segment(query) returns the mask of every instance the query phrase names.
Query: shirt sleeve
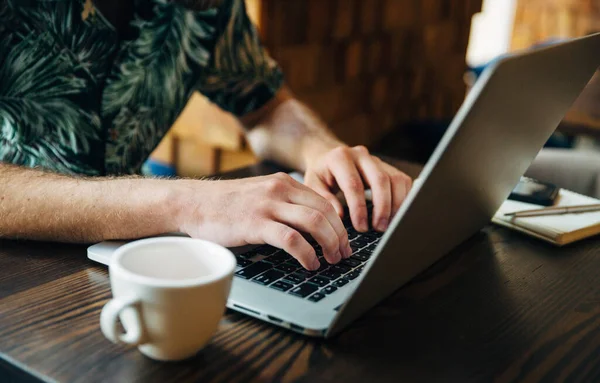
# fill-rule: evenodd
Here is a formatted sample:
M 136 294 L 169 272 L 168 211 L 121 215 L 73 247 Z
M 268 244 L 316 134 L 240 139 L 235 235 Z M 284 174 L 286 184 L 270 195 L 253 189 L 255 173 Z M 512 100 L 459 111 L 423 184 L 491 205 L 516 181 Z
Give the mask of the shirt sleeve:
M 111 28 L 99 18 L 91 16 L 85 21 L 81 18 L 83 3 L 71 1 L 41 2 L 0 1 L 0 161 L 28 167 L 39 167 L 52 171 L 67 174 L 82 174 L 93 176 L 102 174 L 104 165 L 103 154 L 104 141 L 99 112 L 100 83 L 106 67 L 106 59 L 114 49 L 116 39 Z
M 282 72 L 276 62 L 270 57 L 261 43 L 256 27 L 252 23 L 247 14 L 244 0 L 224 0 L 221 10 L 222 14 L 222 22 L 217 25 L 218 37 L 215 44 L 211 64 L 200 77 L 196 89 L 221 108 L 237 116 L 242 116 L 258 109 L 274 97 L 276 93 L 282 86 L 284 81 Z

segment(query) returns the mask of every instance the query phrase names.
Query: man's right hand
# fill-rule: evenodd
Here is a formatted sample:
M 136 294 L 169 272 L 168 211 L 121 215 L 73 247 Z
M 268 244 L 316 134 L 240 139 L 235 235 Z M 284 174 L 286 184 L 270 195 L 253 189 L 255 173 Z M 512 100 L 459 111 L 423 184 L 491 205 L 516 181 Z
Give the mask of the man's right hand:
M 332 264 L 350 256 L 351 251 L 346 230 L 334 208 L 329 202 L 311 189 L 296 181 L 284 172 L 272 175 L 246 179 L 223 181 L 202 181 L 184 180 L 176 181 L 179 192 L 177 222 L 179 230 L 193 237 L 210 240 L 225 246 L 237 246 L 266 243 L 282 249 L 297 259 L 306 269 L 313 270 L 318 269 L 320 265 L 313 248 L 300 233 L 310 234 L 322 248 L 325 259 Z
M 283 173 L 269 176 L 227 181 L 173 180 L 138 178 L 76 178 L 0 163 L 0 238 L 15 238 L 67 242 L 90 243 L 108 240 L 143 238 L 159 234 L 180 231 L 193 237 L 207 239 L 226 246 L 266 243 L 283 249 L 297 259 L 306 269 L 317 269 L 319 265 L 314 249 L 300 233 L 309 233 L 321 245 L 325 259 L 330 263 L 336 263 L 351 254 L 346 230 L 332 205 L 317 193 Z

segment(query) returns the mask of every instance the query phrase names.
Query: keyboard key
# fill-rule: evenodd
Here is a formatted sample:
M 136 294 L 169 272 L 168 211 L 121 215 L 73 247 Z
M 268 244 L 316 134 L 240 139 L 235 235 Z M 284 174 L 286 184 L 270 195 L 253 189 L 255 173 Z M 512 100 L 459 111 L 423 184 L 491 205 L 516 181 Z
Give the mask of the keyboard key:
M 256 277 L 252 279 L 252 281 L 263 285 L 268 285 L 281 278 L 286 274 L 282 272 L 274 269 L 271 269 Z
M 336 279 L 340 277 L 340 273 L 333 271 L 330 269 L 327 270 L 319 274 L 320 276 L 328 278 L 334 280 L 332 279 Z
M 352 248 L 352 253 L 355 253 L 359 251 L 363 246 L 358 245 L 353 242 L 350 242 L 351 250 Z
M 351 242 L 351 245 L 354 245 L 358 247 L 364 247 L 368 245 L 369 243 L 370 242 L 360 237 Z
M 288 261 L 292 257 L 287 254 L 288 253 L 286 253 L 282 252 L 275 254 L 268 257 L 263 260 L 267 262 L 271 263 L 275 265 Z
M 273 255 L 281 250 L 281 249 L 268 245 L 264 245 L 257 249 L 256 252 L 262 254 L 260 255 L 268 256 Z
M 295 273 L 297 273 L 303 276 L 307 279 L 309 279 L 317 275 L 318 273 L 318 271 L 312 271 L 302 268 L 295 271 Z
M 320 292 L 328 295 L 336 291 L 337 289 L 337 287 L 330 285 L 320 290 Z
M 304 298 L 318 290 L 318 286 L 314 284 L 310 283 L 307 282 L 295 287 L 291 290 L 288 292 L 292 295 Z
M 377 232 L 367 232 L 369 233 L 364 233 L 362 236 L 362 238 L 370 242 L 372 242 L 378 239 L 380 237 L 375 233 Z
M 316 276 L 312 278 L 309 281 L 321 287 L 326 286 L 331 280 L 322 276 Z
M 314 302 L 318 302 L 324 298 L 325 298 L 325 295 L 321 293 L 317 292 L 318 293 L 315 293 L 308 298 L 308 300 Z
M 236 257 L 237 265 L 241 267 L 245 267 L 251 265 L 252 263 L 253 262 L 247 259 L 244 259 L 240 257 Z
M 250 279 L 272 268 L 271 264 L 261 261 L 253 264 L 235 273 L 236 276 L 246 279 Z
M 360 251 L 351 256 L 350 259 L 354 259 L 363 262 L 367 261 L 370 257 L 370 254 L 367 253 L 362 251 Z
M 355 231 L 348 231 L 348 239 L 351 240 L 356 239 L 359 235 L 359 233 Z
M 365 250 L 368 254 L 372 254 L 376 249 L 378 244 L 374 243 L 362 249 L 361 251 Z
M 351 271 L 352 267 L 346 266 L 341 264 L 337 264 L 330 267 L 331 272 L 332 271 L 340 274 L 344 274 L 350 271 Z
M 360 272 L 358 271 L 353 271 L 345 275 L 345 279 L 346 278 L 350 280 L 353 280 L 357 278 L 360 274 Z
M 354 268 L 360 265 L 361 263 L 361 262 L 355 259 L 349 258 L 347 259 L 345 259 L 340 262 L 341 265 L 349 266 L 350 268 Z
M 296 270 L 298 267 L 294 265 L 287 262 L 276 266 L 276 269 L 283 271 L 287 273 L 290 273 Z
M 330 266 L 324 258 L 318 260 L 320 261 L 320 268 L 315 271 L 320 272 L 327 270 Z
M 341 287 L 349 283 L 349 282 L 350 281 L 345 278 L 340 278 L 332 283 L 333 285 L 337 287 Z
M 310 271 L 302 268 L 302 269 L 297 270 L 294 274 L 296 274 L 300 276 L 302 276 L 306 279 L 307 279 L 316 275 L 317 274 L 313 271 Z
M 284 278 L 286 282 L 287 281 L 292 283 L 295 285 L 300 283 L 304 281 L 306 278 L 305 276 L 295 273 L 288 275 Z
M 239 255 L 238 256 L 242 258 L 247 259 L 251 258 L 257 255 L 257 254 L 256 250 L 253 250 L 246 252 Z
M 293 288 L 293 285 L 289 283 L 282 281 L 278 281 L 268 286 L 270 287 L 277 290 L 282 291 L 287 291 L 292 288 Z
M 316 249 L 315 247 L 315 252 L 317 256 L 322 256 L 323 254 L 322 248 L 321 247 L 317 247 Z

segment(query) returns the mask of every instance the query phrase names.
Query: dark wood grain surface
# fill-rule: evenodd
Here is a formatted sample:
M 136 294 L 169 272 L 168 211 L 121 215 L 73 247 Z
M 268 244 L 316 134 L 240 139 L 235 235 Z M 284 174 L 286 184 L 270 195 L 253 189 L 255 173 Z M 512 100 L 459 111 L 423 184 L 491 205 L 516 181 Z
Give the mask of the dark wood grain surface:
M 295 382 L 433 382 L 600 381 L 600 239 L 591 239 L 563 248 L 556 248 L 505 229 L 489 226 L 460 246 L 334 339 L 320 340 L 303 337 L 233 312 L 227 313 L 211 343 L 193 359 L 176 363 L 159 363 L 146 358 L 135 349 L 112 344 L 99 331 L 100 310 L 111 296 L 107 269 L 86 259 L 86 246 L 24 242 L 0 241 L 0 359 L 0 372 L 23 370 L 34 379 L 65 382 L 210 382 L 276 381 Z M 237 176 L 270 172 L 277 169 L 267 166 L 241 172 Z

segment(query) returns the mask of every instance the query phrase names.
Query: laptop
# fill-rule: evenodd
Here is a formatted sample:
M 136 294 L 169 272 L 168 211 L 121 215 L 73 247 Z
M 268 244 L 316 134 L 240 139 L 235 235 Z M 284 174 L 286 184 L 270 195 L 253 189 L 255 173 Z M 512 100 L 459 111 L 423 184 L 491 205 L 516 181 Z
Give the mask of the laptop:
M 600 33 L 501 59 L 485 71 L 469 94 L 404 202 L 384 234 L 373 232 L 362 234 L 348 227 L 353 256 L 335 265 L 324 264 L 318 272 L 308 272 L 286 253 L 270 246 L 235 249 L 238 265 L 228 302 L 229 308 L 288 329 L 311 336 L 322 337 L 334 336 L 371 308 L 488 224 L 600 65 Z M 104 242 L 88 248 L 88 258 L 107 265 L 113 252 L 124 242 Z

